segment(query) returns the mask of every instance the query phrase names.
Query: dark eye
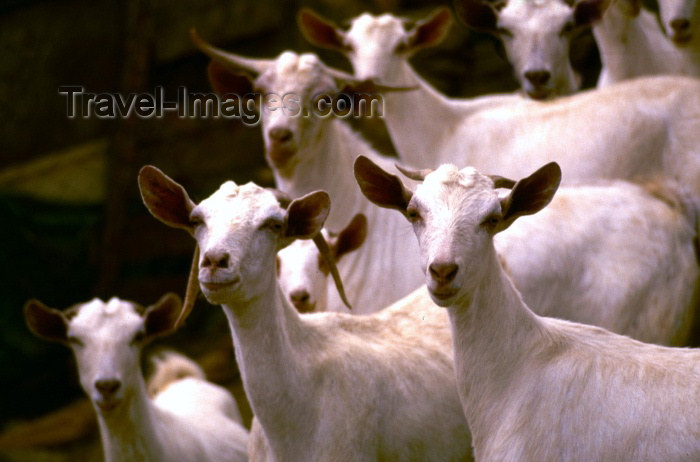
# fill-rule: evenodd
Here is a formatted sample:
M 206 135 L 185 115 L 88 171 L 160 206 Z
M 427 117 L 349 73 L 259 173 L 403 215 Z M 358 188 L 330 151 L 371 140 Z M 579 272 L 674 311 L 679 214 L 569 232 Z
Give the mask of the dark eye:
M 498 34 L 505 37 L 511 37 L 513 36 L 512 32 L 508 29 L 504 27 L 498 27 L 497 30 Z
M 498 214 L 494 213 L 489 215 L 482 221 L 481 225 L 484 226 L 489 227 L 493 227 L 497 225 L 501 222 L 502 217 Z
M 194 215 L 190 217 L 190 225 L 195 228 L 199 226 L 203 225 L 204 222 L 201 216 L 197 215 Z
M 145 338 L 145 333 L 144 331 L 140 331 L 136 333 L 131 341 L 132 346 L 133 345 L 141 343 Z
M 563 27 L 560 33 L 560 35 L 565 35 L 569 34 L 574 31 L 575 26 L 573 22 L 567 22 Z
M 406 211 L 406 215 L 409 221 L 414 222 L 419 221 L 421 218 L 420 214 L 417 208 L 413 207 L 409 207 Z
M 68 336 L 66 340 L 67 340 L 68 343 L 77 346 L 82 346 L 84 345 L 83 341 L 78 338 L 74 336 Z
M 282 231 L 284 225 L 283 221 L 277 218 L 268 218 L 268 219 L 264 221 L 260 227 L 262 229 L 268 229 L 273 231 L 278 232 Z

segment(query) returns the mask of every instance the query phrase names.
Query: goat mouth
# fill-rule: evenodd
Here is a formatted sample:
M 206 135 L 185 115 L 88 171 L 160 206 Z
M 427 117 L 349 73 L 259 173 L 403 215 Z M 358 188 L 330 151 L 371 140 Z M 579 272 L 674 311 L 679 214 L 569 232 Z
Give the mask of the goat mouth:
M 293 306 L 297 309 L 298 312 L 303 313 L 310 313 L 315 311 L 315 303 L 293 302 L 292 301 Z
M 234 287 L 240 282 L 240 278 L 236 277 L 231 279 L 227 281 L 208 282 L 202 281 L 201 282 L 202 287 L 208 292 L 216 292 L 222 290 L 229 289 Z
M 692 34 L 691 33 L 688 33 L 684 34 L 672 34 L 671 39 L 676 46 L 682 47 L 687 45 L 691 42 L 692 38 Z
M 538 88 L 534 89 L 526 90 L 526 93 L 530 99 L 541 101 L 549 99 L 552 95 L 552 90 L 545 88 Z
M 447 301 L 452 298 L 457 294 L 458 290 L 450 288 L 443 288 L 439 289 L 430 290 L 431 295 L 436 299 L 442 302 Z
M 281 143 L 273 142 L 268 151 L 268 156 L 274 167 L 279 168 L 285 167 L 290 160 L 294 157 L 297 151 L 296 145 L 287 142 Z
M 110 411 L 117 407 L 120 404 L 121 400 L 117 398 L 111 398 L 109 399 L 99 399 L 95 401 L 95 403 L 101 411 L 106 412 Z

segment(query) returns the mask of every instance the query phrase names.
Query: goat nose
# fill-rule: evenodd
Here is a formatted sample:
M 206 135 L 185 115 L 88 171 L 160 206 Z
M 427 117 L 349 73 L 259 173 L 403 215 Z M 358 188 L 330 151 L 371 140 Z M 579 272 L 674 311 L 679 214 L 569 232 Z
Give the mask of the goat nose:
M 116 379 L 102 379 L 96 381 L 94 385 L 97 390 L 104 396 L 110 396 L 117 392 L 120 388 L 121 384 L 120 380 Z
M 673 30 L 677 32 L 683 32 L 689 29 L 691 25 L 690 21 L 687 19 L 682 19 L 678 18 L 680 19 L 675 19 L 671 21 L 670 20 L 670 25 Z
M 227 268 L 229 264 L 229 254 L 226 252 L 219 252 L 207 251 L 204 255 L 202 261 L 202 266 L 208 268 Z
M 304 289 L 299 289 L 301 290 L 296 290 L 290 293 L 290 299 L 295 305 L 308 303 L 310 299 L 310 295 L 308 291 Z
M 535 70 L 533 71 L 526 71 L 524 74 L 527 80 L 534 86 L 540 86 L 545 85 L 549 81 L 551 77 L 551 73 L 546 70 Z
M 455 278 L 458 272 L 458 265 L 453 263 L 432 263 L 429 267 L 429 271 L 432 278 L 437 282 L 442 285 L 452 282 Z
M 289 129 L 280 127 L 275 127 L 269 130 L 269 136 L 271 140 L 281 143 L 289 141 L 292 139 L 292 133 Z

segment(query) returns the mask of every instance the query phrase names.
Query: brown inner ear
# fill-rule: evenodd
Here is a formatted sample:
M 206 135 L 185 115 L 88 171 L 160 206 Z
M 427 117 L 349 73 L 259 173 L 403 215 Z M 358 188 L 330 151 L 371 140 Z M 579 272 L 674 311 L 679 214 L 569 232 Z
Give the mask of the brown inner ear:
M 144 204 L 154 217 L 169 226 L 184 229 L 191 233 L 192 229 L 189 218 L 194 205 L 184 188 L 155 167 L 147 165 L 140 170 L 138 178 L 139 187 Z
M 65 342 L 67 339 L 68 323 L 60 311 L 48 307 L 37 300 L 29 300 L 24 307 L 24 314 L 27 325 L 31 332 L 38 336 L 48 340 L 54 341 Z
M 333 251 L 336 262 L 340 260 L 341 257 L 359 248 L 365 242 L 367 231 L 367 220 L 364 214 L 359 213 L 355 215 L 351 221 L 338 235 L 331 246 Z
M 452 21 L 452 17 L 448 8 L 441 8 L 430 17 L 424 21 L 418 23 L 410 40 L 409 47 L 415 49 L 425 47 L 434 46 L 443 40 L 447 33 Z
M 457 16 L 465 25 L 472 28 L 483 32 L 496 33 L 498 20 L 497 13 L 491 5 L 483 1 L 475 0 L 455 0 L 454 5 Z
M 285 228 L 287 237 L 301 239 L 310 238 L 319 232 L 328 215 L 330 208 L 330 199 L 328 195 L 325 191 L 316 191 L 293 201 L 289 205 L 285 219 Z
M 331 22 L 323 18 L 311 10 L 305 8 L 300 11 L 298 18 L 298 23 L 303 36 L 311 43 L 320 47 L 341 50 L 341 51 L 346 49 L 343 38 L 339 29 Z
M 181 305 L 180 298 L 173 293 L 168 293 L 161 298 L 157 303 L 146 310 L 145 317 L 145 325 L 146 337 L 151 338 L 169 333 L 175 330 Z
M 590 25 L 601 19 L 606 8 L 607 4 L 606 0 L 585 0 L 576 4 L 574 11 L 574 20 L 577 27 Z
M 354 173 L 359 186 L 364 195 L 372 202 L 382 207 L 396 209 L 404 213 L 409 202 L 413 194 L 405 188 L 399 178 L 386 172 L 367 158 L 363 156 L 359 156 L 356 160 L 354 166 Z
M 208 81 L 216 93 L 220 95 L 233 94 L 240 96 L 251 95 L 254 91 L 252 83 L 254 79 L 243 71 L 239 73 L 233 73 L 221 64 L 215 61 L 211 61 L 207 68 Z

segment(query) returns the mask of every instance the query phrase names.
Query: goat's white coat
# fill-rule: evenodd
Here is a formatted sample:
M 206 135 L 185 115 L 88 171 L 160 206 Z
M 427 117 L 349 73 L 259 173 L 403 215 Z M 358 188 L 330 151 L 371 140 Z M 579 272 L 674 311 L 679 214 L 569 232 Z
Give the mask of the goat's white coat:
M 619 180 L 560 188 L 550 205 L 535 216 L 521 218 L 505 231 L 494 236 L 494 244 L 510 276 L 526 302 L 539 314 L 598 326 L 650 343 L 680 346 L 686 345 L 691 333 L 692 321 L 699 301 L 700 273 L 694 243 L 698 231 L 696 225 L 698 205 L 682 194 L 682 189 L 671 185 L 665 188 L 672 205 L 654 196 L 643 186 Z
M 164 462 L 247 461 L 247 431 L 230 415 L 237 412 L 235 401 L 227 391 L 199 377 L 187 377 L 170 384 L 151 400 L 140 369 L 140 347 L 131 343 L 132 339 L 143 327 L 143 317 L 138 314 L 131 303 L 113 298 L 106 302 L 96 299 L 79 306 L 77 313 L 69 322 L 68 336 L 79 339 L 83 345 L 71 345 L 77 361 L 81 385 L 95 406 L 106 462 L 160 461 Z M 117 379 L 122 382 L 117 395 L 119 402 L 112 410 L 102 410 L 98 404 L 102 397 L 95 387 L 95 382 L 102 379 Z
M 585 92 L 547 102 L 534 101 L 515 95 L 496 95 L 460 100 L 447 98 L 435 90 L 417 75 L 408 62 L 408 56 L 394 51 L 407 34 L 401 20 L 390 15 L 374 16 L 363 14 L 352 20 L 350 29 L 342 35 L 350 50 L 347 54 L 359 79 L 375 78 L 384 84 L 418 88 L 414 91 L 384 94 L 386 126 L 402 159 L 417 167 L 449 162 L 459 165 L 473 165 L 485 172 L 496 172 L 509 177 L 522 177 L 543 163 L 554 160 L 560 164 L 564 173 L 563 184 L 577 180 L 606 178 L 632 178 L 663 173 L 688 185 L 700 196 L 700 81 L 683 77 L 656 77 L 624 82 L 611 88 Z
M 192 214 L 200 224 L 193 230 L 200 250 L 199 279 L 202 290 L 210 303 L 221 304 L 231 327 L 236 358 L 244 386 L 256 420 L 251 435 L 250 451 L 252 460 L 331 461 L 419 460 L 424 461 L 467 460 L 470 451 L 468 431 L 461 411 L 454 381 L 448 323 L 444 313 L 428 307 L 419 292 L 372 316 L 352 316 L 340 313 L 317 313 L 301 315 L 288 303 L 278 286 L 275 268 L 275 253 L 289 241 L 261 223 L 284 219 L 285 213 L 272 193 L 249 183 L 240 187 L 228 181 L 216 192 L 193 209 Z M 215 268 L 205 262 L 214 255 L 226 255 L 227 264 Z M 413 301 L 416 296 L 424 301 L 422 305 Z
M 526 306 L 500 264 L 489 233 L 480 224 L 491 212 L 501 210 L 492 180 L 469 168 L 459 171 L 453 166 L 443 166 L 425 179 L 415 192 L 411 203 L 417 204 L 422 218 L 414 227 L 421 249 L 423 267 L 447 258 L 459 265 L 459 273 L 449 287 L 455 293 L 448 299 L 433 299 L 447 309 L 451 321 L 455 354 L 455 365 L 463 407 L 472 432 L 476 459 L 488 461 L 543 460 L 647 460 L 684 461 L 700 459 L 700 351 L 648 345 L 598 328 L 551 318 L 539 317 Z

